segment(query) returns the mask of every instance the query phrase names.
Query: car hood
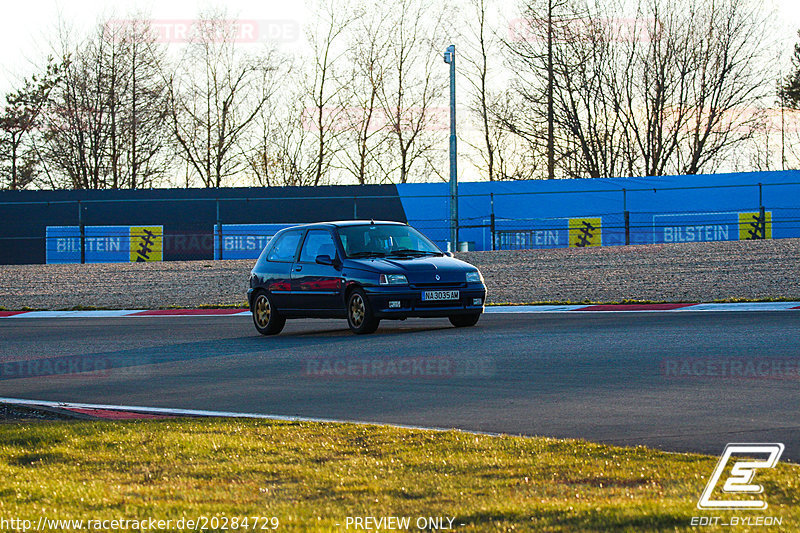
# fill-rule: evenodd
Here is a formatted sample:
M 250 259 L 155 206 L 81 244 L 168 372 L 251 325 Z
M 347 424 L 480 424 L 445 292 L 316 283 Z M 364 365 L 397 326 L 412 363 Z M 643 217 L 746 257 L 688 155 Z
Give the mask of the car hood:
M 465 283 L 466 272 L 475 270 L 474 266 L 460 260 L 445 256 L 427 256 L 412 258 L 378 258 L 350 259 L 346 261 L 356 268 L 386 274 L 404 274 L 410 283 Z

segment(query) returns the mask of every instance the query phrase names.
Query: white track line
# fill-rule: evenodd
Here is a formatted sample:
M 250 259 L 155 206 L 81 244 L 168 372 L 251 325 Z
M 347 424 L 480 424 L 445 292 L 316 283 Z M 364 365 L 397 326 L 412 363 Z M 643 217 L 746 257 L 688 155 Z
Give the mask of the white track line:
M 0 403 L 33 407 L 44 407 L 52 409 L 93 409 L 111 411 L 133 412 L 143 414 L 151 414 L 196 417 L 235 418 L 260 419 L 293 422 L 331 423 L 344 424 L 353 424 L 375 426 L 383 426 L 415 430 L 438 431 L 436 432 L 452 431 L 480 435 L 497 436 L 504 435 L 500 433 L 464 430 L 456 428 L 428 427 L 412 425 L 386 423 L 365 421 L 279 415 L 222 411 L 162 408 L 105 404 L 96 404 L 69 402 L 60 402 L 0 397 Z
M 513 305 L 508 305 L 504 306 L 485 306 L 485 313 L 513 313 L 517 314 L 540 313 L 567 312 L 586 307 L 586 305 L 521 305 L 517 306 Z
M 91 310 L 89 311 L 29 311 L 0 318 L 0 319 L 55 318 L 113 318 L 117 317 L 136 318 L 212 317 L 234 317 L 251 316 L 250 311 L 243 311 L 235 313 L 213 313 L 211 309 L 207 314 L 196 310 L 192 313 L 182 314 L 162 314 L 140 315 L 147 310 Z M 691 304 L 687 306 L 673 309 L 626 309 L 586 310 L 585 313 L 650 313 L 673 312 L 726 312 L 733 311 L 746 312 L 769 311 L 784 311 L 800 307 L 800 301 L 795 302 L 753 302 L 731 303 L 709 303 Z M 556 313 L 571 313 L 593 307 L 592 305 L 500 305 L 485 307 L 485 314 L 533 314 Z
M 790 310 L 796 307 L 800 307 L 800 302 L 743 302 L 739 303 L 709 303 L 697 304 L 689 307 L 677 309 L 674 311 L 712 311 L 716 312 L 721 311 L 763 311 Z
M 135 313 L 142 312 L 135 310 L 89 310 L 85 311 L 30 311 L 4 318 L 96 318 L 123 317 Z
M 147 312 L 149 310 L 99 310 L 95 311 L 28 311 L 2 318 L 14 319 L 37 318 L 113 318 L 117 317 L 136 318 L 166 318 L 195 316 L 200 317 L 212 317 L 249 316 L 251 311 L 246 311 L 235 313 L 217 313 L 167 314 L 139 315 L 139 313 Z
M 568 312 L 573 314 L 616 313 L 663 313 L 701 311 L 706 312 L 729 311 L 775 311 L 792 310 L 800 306 L 800 302 L 745 302 L 741 303 L 710 303 L 690 304 L 686 306 L 673 309 L 623 309 L 593 310 L 579 311 L 595 305 L 564 305 L 500 306 L 488 306 L 484 309 L 486 313 L 514 313 L 527 314 Z
M 20 405 L 34 408 L 38 406 L 53 409 L 92 409 L 165 415 L 216 418 L 238 418 L 298 422 L 349 424 L 384 427 L 422 431 L 444 432 L 453 431 L 464 434 L 495 437 L 506 436 L 529 437 L 521 434 L 492 432 L 455 428 L 429 427 L 416 425 L 396 424 L 391 423 L 307 417 L 218 411 L 159 408 L 136 406 L 45 401 L 0 397 L 0 404 Z M 666 454 L 684 455 L 684 452 L 659 451 Z

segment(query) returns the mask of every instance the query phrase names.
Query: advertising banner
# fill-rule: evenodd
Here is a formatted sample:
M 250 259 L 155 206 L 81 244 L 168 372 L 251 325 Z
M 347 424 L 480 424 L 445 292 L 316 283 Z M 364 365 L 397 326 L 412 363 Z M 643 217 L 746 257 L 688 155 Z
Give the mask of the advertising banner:
M 163 260 L 162 242 L 163 238 L 163 226 L 88 226 L 84 228 L 85 238 L 85 263 L 96 263 L 146 262 Z M 46 263 L 51 264 L 81 263 L 81 247 L 80 228 L 76 226 L 47 226 L 45 242 L 46 250 Z
M 500 249 L 534 249 L 579 247 L 594 247 L 603 245 L 602 217 L 579 217 L 571 218 L 524 221 L 528 228 L 504 229 L 505 224 L 522 225 L 517 221 L 500 221 L 497 227 L 495 248 Z
M 214 259 L 257 259 L 261 252 L 273 236 L 282 229 L 295 225 L 290 223 L 282 224 L 221 224 L 222 243 L 220 247 L 220 232 L 214 227 Z
M 716 241 L 772 239 L 772 211 L 765 211 L 762 219 L 761 213 L 757 212 L 726 212 L 718 213 L 662 214 L 653 216 L 653 243 L 707 242 Z

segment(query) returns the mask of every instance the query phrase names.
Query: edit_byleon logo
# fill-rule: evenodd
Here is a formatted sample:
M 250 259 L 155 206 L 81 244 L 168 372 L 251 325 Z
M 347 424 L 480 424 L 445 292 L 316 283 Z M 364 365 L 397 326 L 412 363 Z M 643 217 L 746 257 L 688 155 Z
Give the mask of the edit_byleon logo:
M 765 510 L 768 505 L 766 501 L 753 495 L 762 494 L 764 490 L 762 485 L 753 482 L 758 470 L 775 468 L 784 450 L 783 443 L 728 443 L 725 448 L 697 504 L 697 508 L 703 510 Z M 722 478 L 730 462 L 732 466 L 727 477 Z M 743 497 L 751 494 L 750 498 Z

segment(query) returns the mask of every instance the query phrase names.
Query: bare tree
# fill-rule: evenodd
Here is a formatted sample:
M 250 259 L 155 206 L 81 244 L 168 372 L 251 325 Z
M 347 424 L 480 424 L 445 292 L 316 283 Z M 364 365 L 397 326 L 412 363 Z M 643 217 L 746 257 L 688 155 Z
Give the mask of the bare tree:
M 780 81 L 780 85 L 778 91 L 779 98 L 785 107 L 790 107 L 794 109 L 800 109 L 800 43 L 794 44 L 794 50 L 791 61 L 792 66 L 790 74 Z M 800 36 L 800 31 L 797 35 Z
M 280 77 L 284 85 L 294 89 L 285 91 L 270 105 L 263 108 L 255 125 L 256 134 L 251 138 L 246 139 L 244 143 L 253 143 L 251 149 L 244 148 L 255 184 L 263 186 L 306 186 L 313 185 L 316 178 L 318 166 L 318 146 L 307 121 L 308 111 L 303 75 L 297 72 L 288 72 Z
M 604 30 L 602 19 L 593 15 L 586 5 L 567 5 L 563 2 L 556 5 L 548 1 L 540 16 L 535 13 L 536 6 L 529 6 L 528 17 L 533 33 L 526 38 L 512 44 L 516 66 L 533 61 L 533 72 L 542 73 L 537 77 L 521 78 L 518 89 L 526 102 L 540 102 L 541 108 L 537 112 L 545 124 L 552 123 L 552 130 L 548 129 L 543 142 L 546 154 L 550 148 L 550 135 L 553 137 L 554 162 L 560 160 L 562 173 L 570 177 L 606 177 L 623 173 L 623 147 L 616 141 L 622 129 L 621 120 L 609 96 L 612 91 L 608 83 L 608 77 L 614 66 L 614 49 Z M 552 103 L 548 96 L 552 89 Z
M 271 52 L 252 56 L 244 54 L 236 46 L 237 25 L 222 13 L 201 14 L 193 40 L 186 46 L 185 54 L 178 68 L 167 75 L 172 129 L 178 148 L 178 153 L 206 187 L 221 187 L 226 179 L 247 168 L 247 163 L 237 147 L 269 99 L 273 85 L 270 78 L 276 67 L 276 60 Z
M 769 61 L 774 55 L 767 50 L 771 43 L 765 29 L 771 26 L 761 13 L 760 5 L 746 0 L 716 0 L 713 9 L 700 11 L 706 16 L 700 17 L 691 44 L 697 58 L 689 98 L 694 112 L 690 122 L 688 139 L 682 144 L 678 159 L 678 168 L 681 173 L 694 174 L 708 167 L 714 168 L 727 154 L 742 142 L 750 138 L 757 119 L 752 112 L 753 107 L 770 93 Z
M 354 18 L 349 33 L 348 58 L 352 68 L 338 105 L 342 108 L 340 124 L 342 130 L 338 138 L 341 147 L 337 152 L 337 159 L 341 168 L 349 174 L 360 184 L 380 182 L 389 180 L 388 152 L 391 132 L 384 109 L 380 101 L 387 69 L 383 56 L 389 45 L 391 22 L 388 11 L 378 3 L 369 3 Z
M 465 60 L 468 68 L 466 78 L 472 89 L 472 103 L 470 107 L 473 114 L 477 118 L 482 137 L 482 144 L 478 145 L 470 143 L 480 156 L 489 181 L 495 181 L 497 172 L 495 166 L 496 153 L 498 149 L 493 129 L 491 93 L 489 87 L 489 55 L 493 37 L 487 23 L 488 6 L 485 0 L 472 0 L 470 7 L 470 13 L 475 15 L 474 24 L 468 24 L 468 34 L 464 42 L 472 44 L 462 56 Z M 470 16 L 468 20 L 474 20 Z
M 299 62 L 279 99 L 281 108 L 275 119 L 271 110 L 259 119 L 258 148 L 250 159 L 250 167 L 258 183 L 300 184 L 317 185 L 328 183 L 336 176 L 349 175 L 358 183 L 408 181 L 412 170 L 426 175 L 437 174 L 436 161 L 442 135 L 442 122 L 435 107 L 445 81 L 439 62 L 441 43 L 434 42 L 442 27 L 441 11 L 432 10 L 419 0 L 405 0 L 399 8 L 374 1 L 355 10 L 338 0 L 325 0 L 316 5 L 316 19 L 307 35 L 312 55 Z
M 282 89 L 271 106 L 263 107 L 255 122 L 255 148 L 250 150 L 247 159 L 255 182 L 262 185 L 320 185 L 329 183 L 338 152 L 342 147 L 339 138 L 345 130 L 348 82 L 344 77 L 346 53 L 346 33 L 355 17 L 345 3 L 339 0 L 319 0 L 314 6 L 315 18 L 305 34 L 311 53 L 295 58 L 294 64 L 281 74 Z
M 544 134 L 539 120 L 527 122 L 521 113 L 524 109 L 517 94 L 506 88 L 512 76 L 502 68 L 502 48 L 501 37 L 491 28 L 489 3 L 485 0 L 472 0 L 469 9 L 464 17 L 467 22 L 461 42 L 460 66 L 469 88 L 468 108 L 479 134 L 473 138 L 469 133 L 461 139 L 472 148 L 473 155 L 466 154 L 489 180 L 528 179 L 535 177 L 540 170 L 539 160 L 542 154 L 538 153 L 536 140 Z
M 687 101 L 692 74 L 691 56 L 686 53 L 689 49 L 689 33 L 680 29 L 680 25 L 685 22 L 680 15 L 680 7 L 666 3 L 664 9 L 658 0 L 639 10 L 639 16 L 628 23 L 624 29 L 612 26 L 605 28 L 606 39 L 615 42 L 616 53 L 614 67 L 609 73 L 610 97 L 622 120 L 623 132 L 620 141 L 625 144 L 627 174 L 662 175 L 674 164 L 679 145 L 686 132 L 690 110 Z M 619 31 L 626 31 L 622 37 Z
M 41 124 L 41 115 L 46 106 L 52 89 L 59 81 L 63 65 L 55 63 L 51 56 L 48 61 L 45 71 L 41 76 L 34 75 L 29 79 L 25 80 L 21 88 L 6 95 L 6 105 L 0 118 L 0 130 L 3 134 L 0 138 L 0 153 L 8 165 L 4 165 L 3 174 L 8 188 L 12 190 L 25 187 L 35 179 L 38 169 L 38 159 L 32 146 L 26 145 L 26 141 Z
M 401 0 L 393 5 L 392 20 L 387 46 L 383 58 L 387 66 L 384 70 L 384 76 L 379 98 L 392 132 L 394 168 L 389 171 L 396 182 L 405 183 L 415 176 L 420 176 L 427 180 L 432 174 L 444 180 L 437 159 L 444 155 L 440 147 L 445 146 L 446 110 L 442 107 L 436 108 L 443 100 L 447 80 L 441 67 L 441 52 L 444 47 L 444 8 L 434 7 L 423 0 Z
M 60 54 L 65 66 L 61 82 L 53 89 L 46 113 L 46 122 L 42 134 L 41 153 L 44 160 L 53 170 L 57 177 L 50 176 L 53 186 L 62 186 L 60 176 L 66 177 L 66 186 L 76 189 L 97 189 L 107 187 L 109 166 L 107 158 L 109 129 L 107 121 L 109 81 L 106 76 L 107 72 L 102 62 L 104 40 L 91 38 L 75 45 L 65 29 L 60 36 Z
M 492 100 L 489 110 L 491 119 L 490 128 L 490 138 L 495 149 L 495 179 L 506 180 L 536 179 L 543 176 L 544 168 L 540 165 L 546 156 L 541 140 L 546 136 L 546 126 L 525 115 L 529 109 L 514 91 L 505 91 Z
M 667 173 L 693 174 L 705 169 L 714 169 L 735 148 L 755 134 L 758 120 L 753 110 L 766 94 L 764 63 L 769 43 L 756 5 L 749 0 L 716 0 L 711 8 L 697 0 L 643 0 L 634 19 L 621 19 L 616 16 L 626 4 L 594 1 L 562 6 L 553 26 L 553 80 L 556 159 L 562 173 L 568 176 L 604 177 L 625 174 L 661 175 Z M 534 3 L 526 5 L 524 14 L 529 29 L 528 38 L 507 41 L 512 63 L 521 73 L 515 88 L 522 100 L 530 105 L 530 112 L 544 120 L 545 114 L 547 35 L 541 22 L 547 7 Z M 516 121 L 512 129 L 530 133 L 524 121 Z
M 43 112 L 43 127 L 36 141 L 36 153 L 48 169 L 48 182 L 52 187 L 93 188 L 149 187 L 160 182 L 170 166 L 166 148 L 170 137 L 163 127 L 167 112 L 166 88 L 160 73 L 165 54 L 143 17 L 126 20 L 109 19 L 99 24 L 90 37 L 76 45 L 67 29 L 62 28 L 57 49 L 63 63 L 62 74 L 50 94 L 49 101 Z
M 312 50 L 311 68 L 307 75 L 305 86 L 307 93 L 307 98 L 311 105 L 304 112 L 303 121 L 315 137 L 316 151 L 313 185 L 319 185 L 325 182 L 330 172 L 336 153 L 337 137 L 343 129 L 343 120 L 342 95 L 346 86 L 341 78 L 344 70 L 343 60 L 347 58 L 347 49 L 345 39 L 345 32 L 352 23 L 354 17 L 348 5 L 340 0 L 319 0 L 315 5 L 315 20 L 306 35 Z
M 166 65 L 165 50 L 156 42 L 157 37 L 146 17 L 138 16 L 124 21 L 110 21 L 106 23 L 101 37 L 106 44 L 101 60 L 107 68 L 107 76 L 110 82 L 108 103 L 109 143 L 112 187 L 134 188 L 151 186 L 164 175 L 170 165 L 167 155 L 172 140 L 164 125 L 169 117 L 168 91 L 162 73 Z
M 543 158 L 549 161 L 546 169 L 539 166 L 526 168 L 523 174 L 539 177 L 550 177 L 550 149 L 552 149 L 553 175 L 570 176 L 576 158 L 575 143 L 569 140 L 563 123 L 557 120 L 555 112 L 555 100 L 557 87 L 555 53 L 565 44 L 573 31 L 569 27 L 583 18 L 580 9 L 566 0 L 531 0 L 520 5 L 520 18 L 510 22 L 508 35 L 502 41 L 506 54 L 506 66 L 514 73 L 510 81 L 510 88 L 504 96 L 497 119 L 502 128 L 512 134 L 515 141 L 520 142 L 536 155 L 535 160 Z M 562 62 L 568 56 L 564 52 Z

